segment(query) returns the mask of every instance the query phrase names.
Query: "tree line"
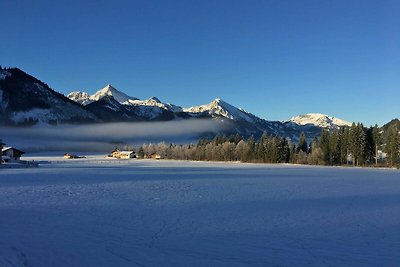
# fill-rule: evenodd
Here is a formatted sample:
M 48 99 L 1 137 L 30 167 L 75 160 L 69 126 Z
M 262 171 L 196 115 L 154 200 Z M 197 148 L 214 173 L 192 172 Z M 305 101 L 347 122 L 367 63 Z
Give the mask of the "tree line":
M 287 138 L 276 136 L 270 136 L 266 132 L 257 140 L 252 136 L 244 138 L 239 135 L 226 136 L 218 135 L 212 139 L 200 139 L 197 144 L 168 144 L 164 143 L 154 144 L 143 144 L 136 153 L 140 157 L 149 156 L 154 153 L 159 154 L 162 158 L 171 159 L 206 161 L 235 161 L 261 163 L 288 163 L 318 165 L 324 165 L 383 166 L 398 167 L 400 155 L 400 139 L 399 130 L 396 126 L 389 129 L 386 140 L 382 140 L 382 130 L 376 126 L 367 128 L 359 123 L 351 126 L 329 131 L 324 129 L 319 138 L 315 137 L 311 142 L 305 134 L 301 133 L 296 144 Z

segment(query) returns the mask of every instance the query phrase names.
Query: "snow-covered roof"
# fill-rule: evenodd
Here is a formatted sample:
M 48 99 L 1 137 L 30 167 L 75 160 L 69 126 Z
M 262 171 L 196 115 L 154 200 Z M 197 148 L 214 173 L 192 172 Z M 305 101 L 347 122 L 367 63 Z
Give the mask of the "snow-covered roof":
M 127 154 L 128 155 L 133 154 L 136 152 L 132 151 L 120 151 L 119 154 Z
M 7 150 L 12 150 L 20 152 L 22 154 L 26 153 L 21 150 L 17 149 L 13 147 L 4 147 L 3 149 L 2 147 L 2 152 L 9 151 Z

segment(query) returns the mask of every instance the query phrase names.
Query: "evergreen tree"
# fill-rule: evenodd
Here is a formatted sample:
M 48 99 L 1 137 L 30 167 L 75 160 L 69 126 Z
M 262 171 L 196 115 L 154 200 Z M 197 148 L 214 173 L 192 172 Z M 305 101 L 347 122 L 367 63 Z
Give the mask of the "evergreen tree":
M 302 151 L 307 153 L 308 151 L 308 145 L 306 140 L 306 136 L 303 131 L 300 135 L 299 139 L 299 143 L 297 148 L 299 153 L 299 151 Z
M 374 147 L 374 153 L 375 163 L 377 166 L 378 162 L 378 152 L 381 148 L 382 144 L 382 140 L 381 131 L 378 126 L 379 125 L 375 125 L 372 130 L 372 135 Z
M 259 141 L 256 145 L 256 157 L 257 161 L 262 162 L 266 162 L 266 148 L 268 141 L 268 137 L 266 133 L 267 132 L 264 132 Z
M 363 125 L 359 123 L 357 125 L 353 123 L 353 124 L 350 131 L 350 150 L 352 155 L 353 161 L 353 165 L 355 166 L 359 166 L 365 163 L 365 158 L 366 152 L 365 154 L 366 142 L 366 136 L 365 134 Z
M 390 128 L 387 142 L 386 146 L 386 150 L 388 158 L 388 162 L 390 166 L 394 167 L 394 166 L 398 165 L 399 161 L 400 151 L 400 143 L 399 130 L 397 127 L 394 127 Z
M 374 138 L 373 133 L 373 127 L 372 127 L 365 129 L 366 144 L 365 147 L 365 160 L 367 164 L 370 164 L 374 162 L 375 150 Z
M 350 146 L 349 148 L 350 140 L 350 129 L 349 127 L 345 127 L 340 129 L 340 146 L 341 150 L 340 157 L 340 163 L 343 164 L 347 164 L 348 162 L 348 158 L 350 151 Z
M 330 164 L 333 165 L 339 165 L 341 160 L 341 143 L 340 138 L 341 138 L 340 134 L 338 130 L 334 130 L 330 135 L 329 145 L 330 157 Z
M 254 160 L 255 158 L 255 142 L 254 137 L 255 136 L 251 135 L 248 140 L 247 142 L 248 146 L 248 149 L 246 157 L 246 161 L 250 162 Z
M 323 130 L 321 136 L 319 144 L 319 148 L 321 149 L 322 157 L 324 164 L 332 164 L 331 159 L 331 154 L 329 140 L 330 142 L 330 135 L 328 131 L 327 130 Z

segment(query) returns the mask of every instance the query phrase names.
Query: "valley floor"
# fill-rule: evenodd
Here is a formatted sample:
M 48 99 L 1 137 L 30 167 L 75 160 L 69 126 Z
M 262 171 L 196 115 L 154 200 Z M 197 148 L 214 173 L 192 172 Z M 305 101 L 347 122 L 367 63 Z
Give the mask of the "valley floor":
M 85 159 L 65 160 L 60 157 L 34 157 L 35 161 L 48 161 L 38 168 L 28 169 L 0 169 L 0 266 L 362 266 L 400 266 L 400 172 L 396 170 L 279 165 L 138 160 L 120 161 L 94 156 Z

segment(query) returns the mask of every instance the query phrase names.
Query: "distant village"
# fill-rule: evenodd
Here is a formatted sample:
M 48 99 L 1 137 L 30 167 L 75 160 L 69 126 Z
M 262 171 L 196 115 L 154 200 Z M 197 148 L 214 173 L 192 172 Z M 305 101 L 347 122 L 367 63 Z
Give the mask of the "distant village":
M 25 152 L 17 148 L 11 146 L 7 146 L 0 138 L 0 146 L 1 150 L 0 157 L 0 168 L 13 168 L 34 167 L 38 167 L 38 162 L 33 161 L 29 161 L 21 159 L 22 155 L 26 153 Z M 140 158 L 149 159 L 153 159 L 157 160 L 162 159 L 162 156 L 157 153 L 153 153 L 146 155 L 138 156 L 134 150 L 120 150 L 116 147 L 115 149 L 110 152 L 110 154 L 106 155 L 107 158 L 118 159 L 135 159 Z M 64 153 L 63 156 L 66 159 L 82 159 L 87 157 L 81 156 L 75 154 L 69 153 Z
M 136 151 L 130 150 L 119 150 L 117 147 L 107 156 L 111 158 L 122 159 L 141 158 L 141 157 L 134 152 Z M 148 159 L 156 159 L 158 160 L 162 158 L 160 154 L 156 153 L 152 153 L 148 155 L 146 154 L 143 155 L 143 158 Z
M 134 159 L 139 158 L 150 159 L 154 159 L 158 160 L 163 158 L 161 155 L 157 153 L 152 153 L 148 155 L 146 154 L 142 156 L 137 155 L 135 151 L 133 150 L 119 150 L 117 147 L 109 153 L 107 156 L 108 158 L 119 159 Z M 64 156 L 65 159 L 72 159 L 85 158 L 84 156 L 80 156 L 75 154 L 68 153 L 65 153 Z

